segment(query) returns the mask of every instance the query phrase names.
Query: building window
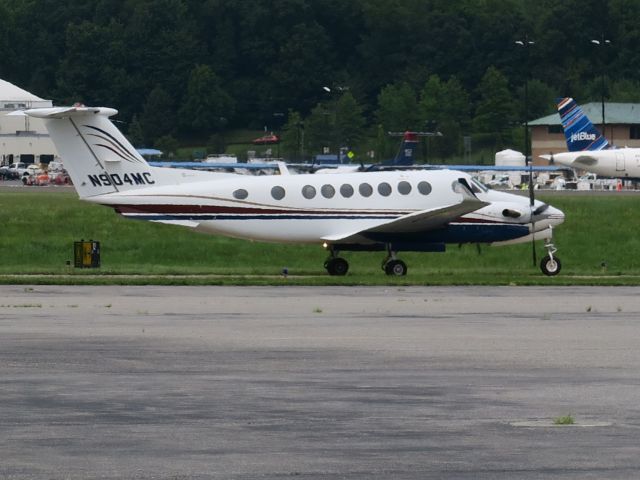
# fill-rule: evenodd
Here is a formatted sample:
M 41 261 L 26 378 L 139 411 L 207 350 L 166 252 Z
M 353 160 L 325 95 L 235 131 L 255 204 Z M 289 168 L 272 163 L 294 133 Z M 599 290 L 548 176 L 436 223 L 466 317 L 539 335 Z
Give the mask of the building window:
M 283 187 L 279 186 L 274 186 L 271 190 L 271 194 L 274 199 L 279 200 L 283 199 L 285 195 L 285 191 Z
M 335 195 L 335 191 L 334 187 L 328 184 L 326 184 L 322 186 L 321 190 L 321 194 L 326 198 L 331 198 Z
M 632 139 L 640 139 L 640 125 L 631 125 L 630 127 L 630 131 L 629 138 Z
M 373 190 L 371 186 L 367 183 L 361 183 L 359 187 L 359 193 L 364 197 L 368 197 L 372 195 Z
M 313 199 L 316 195 L 316 188 L 310 185 L 307 185 L 302 188 L 302 194 L 304 198 L 309 199 Z
M 562 125 L 549 125 L 548 128 L 548 134 L 563 134 L 564 132 Z
M 29 164 L 34 164 L 35 160 L 35 156 L 32 154 L 21 154 L 20 157 L 20 161 Z

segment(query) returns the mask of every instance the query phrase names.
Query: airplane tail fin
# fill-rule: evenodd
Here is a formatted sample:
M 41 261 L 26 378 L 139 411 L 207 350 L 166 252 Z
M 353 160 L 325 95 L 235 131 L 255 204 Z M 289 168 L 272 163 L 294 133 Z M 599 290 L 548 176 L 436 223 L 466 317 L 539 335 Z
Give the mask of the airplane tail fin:
M 565 135 L 568 151 L 588 151 L 601 150 L 610 148 L 609 142 L 591 122 L 574 100 L 572 97 L 557 99 L 558 110 Z
M 80 197 L 85 198 L 110 193 L 143 188 L 158 184 L 155 172 L 109 119 L 118 110 L 101 107 L 93 107 L 76 106 L 33 109 L 24 111 L 27 115 L 42 119 Z
M 415 162 L 415 154 L 418 144 L 418 134 L 415 132 L 407 131 L 402 134 L 403 139 L 399 150 L 392 162 L 393 165 L 400 165 L 404 166 L 413 165 Z

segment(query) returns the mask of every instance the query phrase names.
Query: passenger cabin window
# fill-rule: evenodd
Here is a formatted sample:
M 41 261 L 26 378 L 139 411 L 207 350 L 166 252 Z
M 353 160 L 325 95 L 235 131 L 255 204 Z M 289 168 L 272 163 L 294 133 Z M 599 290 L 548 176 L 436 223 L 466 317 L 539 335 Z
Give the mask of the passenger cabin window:
M 420 181 L 422 182 L 419 182 L 417 187 L 420 194 L 424 195 L 428 195 L 431 193 L 432 189 L 430 183 L 425 181 Z
M 380 195 L 385 196 L 385 197 L 390 195 L 392 191 L 391 185 L 385 182 L 383 182 L 378 185 L 378 191 Z
M 328 184 L 326 184 L 322 186 L 321 191 L 322 196 L 326 198 L 331 198 L 335 195 L 335 191 L 334 187 Z
M 233 197 L 240 200 L 246 199 L 248 197 L 248 193 L 247 190 L 243 189 L 238 189 L 233 192 Z
M 285 193 L 286 193 L 284 188 L 280 186 L 274 186 L 271 190 L 271 194 L 274 199 L 279 200 L 283 199 L 285 197 Z
M 403 195 L 407 195 L 411 192 L 412 188 L 410 183 L 406 181 L 402 181 L 398 183 L 398 187 L 397 188 L 399 193 Z
M 310 185 L 307 185 L 302 188 L 302 194 L 304 198 L 309 199 L 313 199 L 316 195 L 316 188 Z
M 348 198 L 352 197 L 354 193 L 354 191 L 353 187 L 349 184 L 343 184 L 340 188 L 340 192 L 343 197 Z
M 456 193 L 460 193 L 460 194 L 464 193 L 464 188 L 462 184 L 457 180 L 453 182 L 452 183 L 452 190 Z
M 364 197 L 368 197 L 372 195 L 373 191 L 373 190 L 372 186 L 367 183 L 361 183 L 359 187 L 359 193 Z

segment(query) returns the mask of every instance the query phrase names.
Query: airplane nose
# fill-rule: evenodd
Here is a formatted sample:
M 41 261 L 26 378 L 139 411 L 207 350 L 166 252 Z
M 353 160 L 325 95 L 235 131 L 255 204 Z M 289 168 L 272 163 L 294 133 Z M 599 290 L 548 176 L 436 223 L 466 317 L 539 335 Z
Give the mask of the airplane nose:
M 559 225 L 563 223 L 565 219 L 564 213 L 560 210 L 554 207 L 549 206 L 545 213 L 547 218 L 549 221 L 550 225 L 554 226 Z

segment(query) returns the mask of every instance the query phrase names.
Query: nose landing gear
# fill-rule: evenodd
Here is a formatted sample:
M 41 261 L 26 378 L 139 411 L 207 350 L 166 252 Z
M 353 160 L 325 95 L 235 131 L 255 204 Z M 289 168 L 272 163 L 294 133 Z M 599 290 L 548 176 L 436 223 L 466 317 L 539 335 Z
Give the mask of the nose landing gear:
M 545 246 L 547 250 L 547 254 L 541 261 L 540 266 L 541 270 L 545 275 L 550 276 L 555 276 L 560 272 L 561 268 L 561 263 L 559 258 L 554 255 L 557 250 L 554 244 L 551 236 L 552 232 L 551 227 L 549 227 L 550 233 L 550 237 L 546 239 Z

